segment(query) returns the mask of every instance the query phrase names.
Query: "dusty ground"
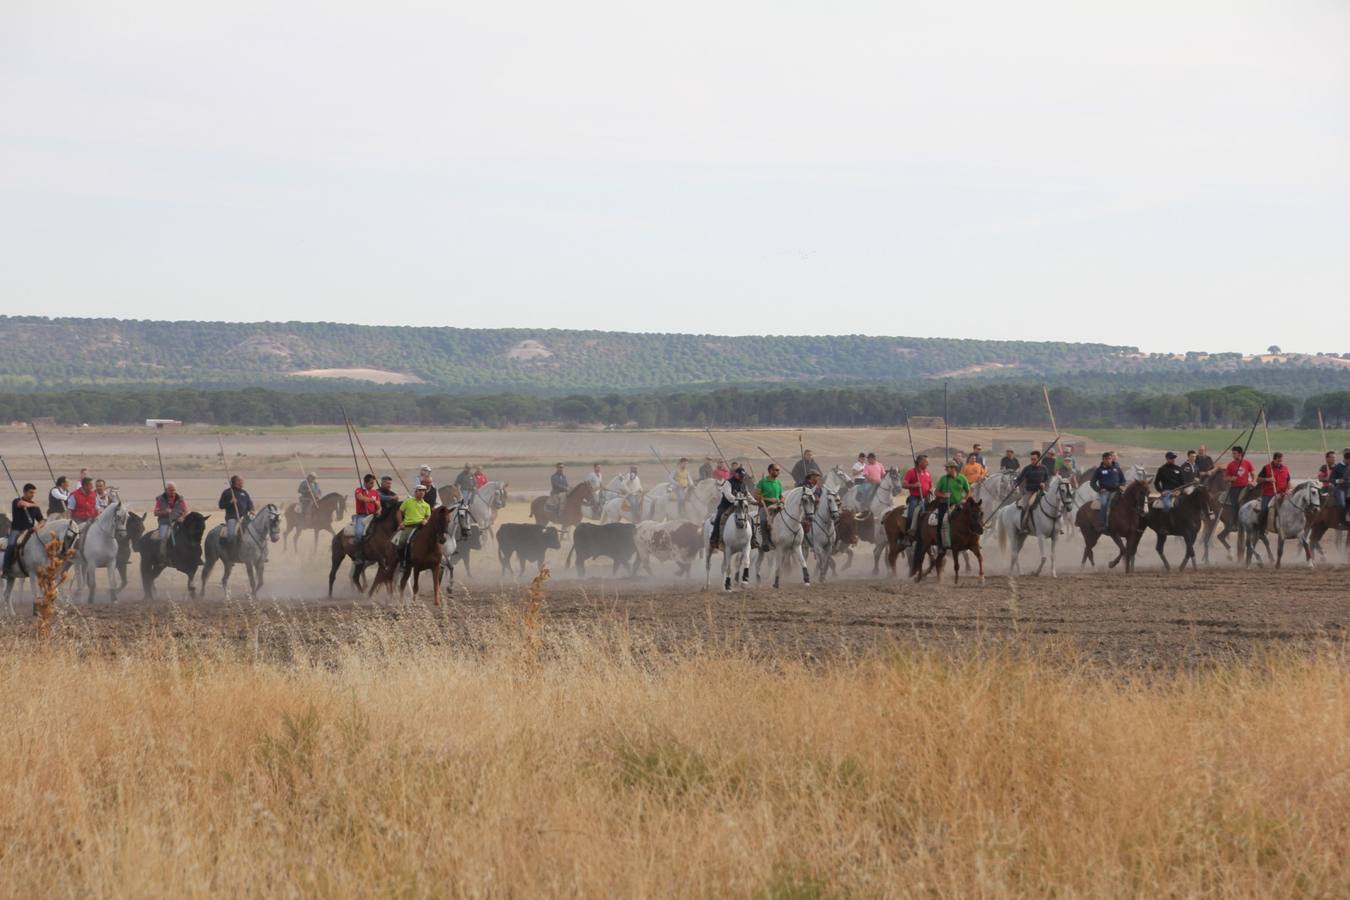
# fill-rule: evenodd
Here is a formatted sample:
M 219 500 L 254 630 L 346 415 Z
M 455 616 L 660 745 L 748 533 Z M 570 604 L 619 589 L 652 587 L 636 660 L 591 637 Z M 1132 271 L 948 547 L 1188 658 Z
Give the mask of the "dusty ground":
M 546 584 L 545 621 L 556 628 L 624 622 L 635 634 L 663 645 L 710 640 L 777 657 L 822 658 L 877 649 L 896 642 L 958 649 L 989 641 L 1008 641 L 1018 645 L 1064 644 L 1103 664 L 1167 669 L 1251 655 L 1267 647 L 1343 648 L 1350 634 L 1350 592 L 1345 589 L 1346 568 L 1249 571 L 1224 567 L 1181 576 L 1146 572 L 1010 579 L 992 575 L 982 588 L 974 581 L 916 584 L 888 579 L 852 578 L 807 588 L 795 582 L 776 592 L 766 587 L 730 594 L 701 591 L 701 568 L 694 580 L 558 577 Z M 320 654 L 352 639 L 363 622 L 412 619 L 446 641 L 471 640 L 473 629 L 519 611 L 527 580 L 499 579 L 492 560 L 480 560 L 479 577 L 460 581 L 453 596 L 438 610 L 423 598 L 404 607 L 380 594 L 372 601 L 354 594 L 341 575 L 335 599 L 323 597 L 327 569 L 317 560 L 284 559 L 269 567 L 269 583 L 258 602 L 250 601 L 241 581 L 227 598 L 214 577 L 205 599 L 188 600 L 178 574 L 165 575 L 161 602 L 145 603 L 133 584 L 120 602 L 72 603 L 63 607 L 63 631 L 112 653 L 127 642 L 165 631 L 183 639 L 223 640 L 290 656 L 299 644 Z M 0 616 L 0 636 L 28 636 L 33 628 L 23 601 L 16 617 Z
M 769 653 L 818 657 L 910 641 L 956 647 L 984 639 L 1069 642 L 1094 659 L 1120 664 L 1167 667 L 1252 653 L 1265 646 L 1344 644 L 1350 621 L 1350 592 L 1345 589 L 1346 568 L 1287 569 L 1279 573 L 1217 568 L 1183 576 L 1162 576 L 1150 546 L 1141 548 L 1139 573 L 1077 575 L 1081 543 L 1075 538 L 1059 551 L 1060 578 L 1005 579 L 1006 560 L 990 558 L 987 586 L 916 585 L 866 577 L 871 559 L 863 559 L 842 583 L 728 595 L 700 593 L 702 569 L 694 580 L 616 578 L 578 581 L 561 573 L 562 554 L 555 554 L 546 617 L 554 626 L 618 619 L 663 642 L 715 639 Z M 268 582 L 258 604 L 245 603 L 241 571 L 228 602 L 215 575 L 205 600 L 188 601 L 180 574 L 168 573 L 160 583 L 167 600 L 155 606 L 142 602 L 136 573 L 121 602 L 67 605 L 63 628 L 109 648 L 162 627 L 185 636 L 214 636 L 279 648 L 286 640 L 320 648 L 344 640 L 363 620 L 430 616 L 438 633 L 450 640 L 518 603 L 524 581 L 499 579 L 493 546 L 477 557 L 472 579 L 459 572 L 456 596 L 437 614 L 357 598 L 340 574 L 336 600 L 325 599 L 328 564 L 326 535 L 315 552 L 313 538 L 305 538 L 299 553 L 279 551 L 268 567 Z M 700 459 L 709 449 L 707 436 L 697 432 L 392 431 L 365 434 L 366 449 L 382 462 L 379 448 L 388 449 L 408 479 L 422 461 L 437 467 L 437 483 L 448 483 L 462 461 L 482 462 L 493 476 L 510 481 L 512 500 L 501 521 L 524 520 L 527 498 L 543 490 L 553 460 L 564 459 L 578 478 L 591 460 L 601 459 L 609 473 L 634 461 L 652 485 L 664 476 L 650 448 L 669 459 L 685 454 Z M 325 490 L 346 490 L 351 466 L 346 436 L 342 431 L 226 434 L 231 470 L 245 475 L 257 501 L 291 502 L 302 468 L 318 469 Z M 129 429 L 66 429 L 43 435 L 53 465 L 73 476 L 81 464 L 110 479 L 137 510 L 144 510 L 160 486 L 152 432 Z M 161 433 L 166 469 L 196 508 L 213 512 L 224 481 L 214 433 L 191 431 Z M 806 436 L 826 464 L 849 462 L 856 448 L 878 448 L 885 459 L 908 453 L 904 432 L 838 429 Z M 785 459 L 797 452 L 797 431 L 762 430 L 718 434 L 725 453 L 764 462 L 757 446 Z M 0 428 L 0 450 L 17 478 L 42 482 L 30 432 Z M 1036 432 L 953 431 L 953 444 L 991 443 L 995 437 L 1046 438 Z M 0 615 L 0 635 L 31 634 L 31 618 Z M 941 442 L 941 432 L 920 432 L 916 444 Z M 1026 548 L 1022 564 L 1034 566 L 1034 547 Z M 1332 549 L 1332 562 L 1345 564 L 1344 552 Z M 1175 545 L 1168 551 L 1175 564 L 1181 552 Z

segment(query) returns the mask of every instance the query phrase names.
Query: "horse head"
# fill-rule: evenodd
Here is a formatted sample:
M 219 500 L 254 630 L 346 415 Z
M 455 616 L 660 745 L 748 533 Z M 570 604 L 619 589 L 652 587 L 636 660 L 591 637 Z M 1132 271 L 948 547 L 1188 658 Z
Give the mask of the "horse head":
M 269 503 L 263 508 L 268 517 L 267 523 L 268 537 L 270 542 L 275 543 L 279 541 L 281 536 L 281 519 L 279 511 L 276 505 Z
M 119 498 L 113 505 L 114 529 L 115 537 L 119 540 L 126 539 L 128 534 L 128 522 L 129 512 Z
M 823 495 L 825 500 L 825 508 L 829 519 L 833 522 L 837 522 L 841 513 L 841 502 L 838 492 L 831 490 L 826 490 Z
M 493 509 L 499 509 L 504 508 L 507 504 L 507 490 L 508 486 L 506 482 L 501 482 L 494 491 L 491 505 Z
M 979 535 L 984 533 L 984 524 L 982 512 L 982 501 L 971 495 L 966 498 L 962 505 L 966 511 L 971 533 Z

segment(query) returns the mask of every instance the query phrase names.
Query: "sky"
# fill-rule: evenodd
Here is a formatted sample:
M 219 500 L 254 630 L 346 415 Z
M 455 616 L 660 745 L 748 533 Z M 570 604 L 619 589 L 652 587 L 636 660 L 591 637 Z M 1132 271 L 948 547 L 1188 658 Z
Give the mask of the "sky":
M 1325 329 L 1328 310 L 1343 324 L 1350 288 L 1350 5 L 1342 0 L 1100 3 L 904 2 L 462 3 L 6 1 L 0 40 L 0 296 L 3 313 L 170 319 L 308 321 L 747 334 L 862 334 L 1114 342 L 1150 350 L 1349 351 L 1344 330 Z

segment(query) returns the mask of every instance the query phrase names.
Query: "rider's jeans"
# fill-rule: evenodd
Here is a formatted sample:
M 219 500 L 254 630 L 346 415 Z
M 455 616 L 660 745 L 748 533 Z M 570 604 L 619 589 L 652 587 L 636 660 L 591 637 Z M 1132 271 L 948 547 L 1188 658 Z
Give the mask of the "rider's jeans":
M 1098 496 L 1101 527 L 1101 530 L 1105 531 L 1108 524 L 1108 506 L 1112 491 L 1100 491 Z
M 1170 493 L 1164 493 L 1162 496 L 1162 509 L 1166 512 L 1171 510 L 1173 503 L 1174 495 Z
M 231 541 L 235 539 L 237 531 L 238 520 L 234 518 L 227 518 L 226 523 L 226 530 L 227 539 Z
M 922 497 L 914 496 L 907 497 L 906 510 L 906 515 L 907 521 L 913 523 L 916 509 L 921 508 L 924 502 Z
M 158 525 L 158 539 L 162 541 L 166 540 L 170 532 L 171 527 L 171 523 L 165 522 Z
M 354 515 L 352 518 L 354 537 L 355 541 L 359 543 L 362 541 L 366 524 L 366 516 L 362 515 Z

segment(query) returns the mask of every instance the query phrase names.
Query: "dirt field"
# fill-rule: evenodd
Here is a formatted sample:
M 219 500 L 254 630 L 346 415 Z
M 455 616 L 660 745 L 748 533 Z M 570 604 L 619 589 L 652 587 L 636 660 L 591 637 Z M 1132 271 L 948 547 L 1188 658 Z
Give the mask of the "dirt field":
M 731 641 L 778 655 L 813 657 L 864 650 L 899 640 L 958 646 L 982 639 L 1070 642 L 1096 661 L 1163 668 L 1246 654 L 1266 645 L 1311 646 L 1345 641 L 1350 619 L 1350 591 L 1345 590 L 1345 568 L 1304 569 L 1291 549 L 1292 565 L 1279 573 L 1223 567 L 1177 577 L 1161 575 L 1150 541 L 1141 547 L 1138 574 L 1077 574 L 1082 544 L 1074 538 L 1059 549 L 1059 579 L 1024 577 L 1014 584 L 1005 578 L 1006 562 L 989 546 L 988 584 L 916 585 L 872 577 L 868 546 L 844 581 L 807 589 L 795 582 L 777 594 L 765 588 L 735 595 L 703 594 L 701 563 L 691 580 L 615 578 L 578 581 L 562 571 L 563 553 L 550 560 L 556 577 L 548 585 L 547 620 L 559 627 L 615 617 L 674 642 L 692 639 Z M 101 593 L 97 605 L 68 605 L 65 627 L 110 648 L 153 627 L 261 641 L 272 631 L 318 646 L 334 641 L 365 618 L 410 615 L 380 597 L 373 604 L 356 596 L 340 573 L 334 601 L 326 600 L 327 538 L 305 537 L 299 553 L 278 550 L 268 567 L 266 587 L 257 605 L 245 603 L 242 571 L 228 602 L 215 575 L 205 600 L 187 601 L 181 574 L 169 573 L 160 582 L 167 601 L 154 607 L 141 601 L 137 573 L 115 607 Z M 457 462 L 480 462 L 513 487 L 501 521 L 523 521 L 529 497 L 541 492 L 554 458 L 575 464 L 574 478 L 595 458 L 611 470 L 634 461 L 653 485 L 664 475 L 650 452 L 654 445 L 667 460 L 682 454 L 701 459 L 708 449 L 707 436 L 693 432 L 391 432 L 365 434 L 367 451 L 387 448 L 410 480 L 418 463 L 432 463 L 442 484 L 452 480 Z M 225 437 L 232 470 L 244 474 L 256 501 L 286 503 L 292 501 L 302 468 L 318 469 L 324 490 L 347 489 L 351 452 L 340 432 L 235 433 Z M 146 431 L 70 429 L 43 436 L 53 464 L 72 474 L 83 464 L 118 486 L 135 508 L 144 510 L 160 487 L 152 435 Z M 493 545 L 476 556 L 472 578 L 459 571 L 456 595 L 438 616 L 447 639 L 473 621 L 496 616 L 517 600 L 524 582 L 500 577 Z M 195 508 L 213 512 L 224 481 L 214 434 L 189 431 L 161 433 L 166 467 Z M 861 429 L 812 434 L 809 439 L 825 464 L 847 463 L 854 447 L 874 447 L 891 460 L 907 453 L 895 432 Z M 718 435 L 725 453 L 763 461 L 756 446 L 786 458 L 797 451 L 796 431 L 765 430 Z M 0 450 L 17 478 L 40 481 L 31 432 L 0 430 Z M 994 438 L 1045 439 L 1046 433 L 956 431 L 952 443 L 992 442 Z M 0 632 L 26 634 L 30 619 L 0 616 Z M 1034 544 L 1023 551 L 1023 566 L 1035 566 Z M 1344 551 L 1329 547 L 1331 563 L 1345 565 Z M 942 441 L 938 432 L 915 434 L 916 442 Z M 1181 548 L 1174 540 L 1168 555 L 1178 562 Z

